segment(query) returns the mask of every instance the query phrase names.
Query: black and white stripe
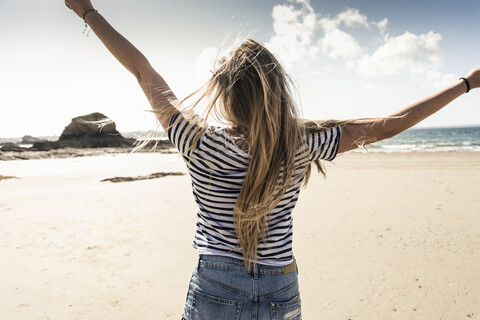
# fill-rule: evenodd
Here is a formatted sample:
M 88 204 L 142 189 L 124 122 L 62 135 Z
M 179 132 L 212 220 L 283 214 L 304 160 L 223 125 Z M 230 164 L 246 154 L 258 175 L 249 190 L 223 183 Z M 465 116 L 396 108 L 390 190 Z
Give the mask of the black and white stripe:
M 237 198 L 239 194 L 248 168 L 249 156 L 236 145 L 226 129 L 215 127 L 209 127 L 202 133 L 195 148 L 190 148 L 198 127 L 194 121 L 190 122 L 179 113 L 171 117 L 168 138 L 183 155 L 191 176 L 194 199 L 198 205 L 196 230 L 196 234 L 193 243 L 199 254 L 211 254 L 222 255 L 242 259 L 242 252 L 238 244 L 233 222 L 233 209 Z M 280 202 L 270 215 L 266 244 L 259 239 L 257 263 L 279 266 L 287 265 L 293 261 L 292 244 L 292 232 L 293 222 L 291 213 L 295 206 L 298 198 L 302 181 L 302 169 L 310 162 L 318 159 L 333 160 L 337 155 L 341 132 L 339 126 L 324 132 L 309 134 L 305 137 L 305 145 L 301 148 L 309 148 L 298 151 L 295 161 L 297 179 L 295 185 L 289 188 Z

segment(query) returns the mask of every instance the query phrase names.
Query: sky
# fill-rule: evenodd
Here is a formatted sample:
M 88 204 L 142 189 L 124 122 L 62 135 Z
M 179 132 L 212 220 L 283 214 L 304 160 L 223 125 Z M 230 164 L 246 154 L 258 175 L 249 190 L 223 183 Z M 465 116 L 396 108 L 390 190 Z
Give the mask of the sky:
M 346 119 L 385 116 L 452 83 L 480 64 L 480 42 L 477 37 L 480 26 L 480 1 L 412 0 L 322 0 L 244 0 L 240 1 L 220 0 L 93 0 L 94 6 L 114 27 L 144 53 L 156 70 L 164 77 L 178 97 L 186 96 L 207 80 L 215 58 L 239 38 L 248 36 L 263 43 L 278 56 L 295 84 L 298 102 L 306 119 Z M 0 0 L 0 137 L 9 137 L 59 135 L 72 118 L 93 112 L 101 112 L 115 121 L 120 132 L 155 129 L 156 122 L 149 110 L 149 105 L 134 77 L 113 58 L 94 34 L 84 35 L 84 23 L 59 0 Z M 473 125 L 480 124 L 480 93 L 473 90 L 417 126 L 422 127 Z

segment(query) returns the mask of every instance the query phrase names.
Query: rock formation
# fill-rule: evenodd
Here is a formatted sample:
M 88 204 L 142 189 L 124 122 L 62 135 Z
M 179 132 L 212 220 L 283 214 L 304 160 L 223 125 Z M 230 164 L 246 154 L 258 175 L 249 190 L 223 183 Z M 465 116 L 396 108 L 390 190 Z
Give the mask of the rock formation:
M 116 147 L 131 147 L 136 139 L 128 139 L 123 137 L 116 129 L 115 123 L 103 114 L 97 112 L 86 115 L 73 118 L 70 124 L 63 131 L 58 141 L 50 142 L 42 142 L 34 143 L 33 148 L 34 150 L 43 151 L 61 148 L 93 148 Z
M 30 136 L 24 136 L 21 142 L 6 142 L 0 143 L 0 161 L 5 160 L 49 158 L 82 156 L 87 155 L 96 155 L 102 152 L 100 148 L 109 148 L 109 152 L 127 152 L 132 150 L 136 139 L 123 137 L 116 129 L 115 123 L 103 114 L 99 113 L 92 113 L 87 115 L 77 117 L 72 119 L 71 123 L 64 129 L 58 141 L 53 141 L 43 140 Z M 166 150 L 174 147 L 168 140 L 152 140 L 141 150 L 148 152 L 156 150 Z M 33 144 L 32 148 L 26 148 L 19 146 L 22 144 Z
M 71 122 L 63 131 L 58 141 L 81 139 L 98 138 L 112 139 L 123 138 L 116 129 L 116 124 L 103 114 L 96 112 L 90 114 L 73 118 Z
M 27 135 L 23 137 L 20 143 L 23 144 L 33 144 L 39 142 L 46 142 L 47 140 L 42 139 L 38 138 L 28 135 Z

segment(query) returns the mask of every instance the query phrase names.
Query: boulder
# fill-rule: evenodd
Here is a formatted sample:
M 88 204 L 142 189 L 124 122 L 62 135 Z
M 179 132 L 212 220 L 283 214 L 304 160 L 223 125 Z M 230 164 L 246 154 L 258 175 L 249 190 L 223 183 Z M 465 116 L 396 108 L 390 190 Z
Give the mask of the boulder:
M 47 151 L 56 149 L 67 148 L 81 149 L 84 148 L 132 148 L 135 141 L 135 139 L 115 138 L 108 139 L 96 138 L 92 138 L 88 139 L 84 138 L 84 139 L 73 140 L 53 141 L 42 142 L 34 143 L 31 150 L 36 151 Z
M 33 144 L 37 142 L 46 142 L 47 140 L 42 139 L 38 138 L 28 135 L 27 135 L 23 137 L 20 143 L 23 144 Z
M 0 147 L 8 146 L 12 146 L 17 144 L 13 142 L 2 142 L 1 144 L 0 142 Z
M 3 145 L 0 150 L 3 152 L 23 152 L 29 149 L 25 148 L 23 148 L 14 144 L 10 145 Z
M 114 138 L 123 138 L 117 130 L 114 122 L 101 113 L 97 112 L 77 117 L 72 119 L 71 123 L 65 128 L 58 141 L 71 140 L 90 138 L 105 138 L 109 139 Z
M 63 131 L 58 141 L 47 141 L 34 143 L 32 149 L 38 151 L 45 151 L 62 148 L 96 148 L 119 147 L 132 147 L 135 140 L 124 138 L 116 129 L 115 123 L 106 116 L 97 112 L 86 115 L 73 118 L 71 122 Z

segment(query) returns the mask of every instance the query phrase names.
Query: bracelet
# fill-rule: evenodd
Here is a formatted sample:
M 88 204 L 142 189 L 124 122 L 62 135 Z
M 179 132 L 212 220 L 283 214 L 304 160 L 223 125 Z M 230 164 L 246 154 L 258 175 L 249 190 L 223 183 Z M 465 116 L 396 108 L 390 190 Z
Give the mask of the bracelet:
M 86 15 L 91 12 L 93 11 L 98 12 L 96 9 L 92 8 L 91 9 L 87 9 L 84 13 L 82 18 L 86 24 Z
M 470 85 L 467 79 L 463 77 L 462 77 L 460 78 L 459 79 L 459 80 L 463 80 L 465 83 L 467 87 L 467 89 L 466 93 L 468 93 L 470 90 Z
M 85 28 L 83 32 L 84 35 L 86 30 L 87 32 L 87 28 L 88 29 L 87 36 L 88 38 L 90 30 L 88 28 L 89 27 L 86 20 L 86 15 L 91 12 L 93 11 L 95 12 L 99 12 L 96 9 L 92 8 L 91 9 L 87 9 L 84 13 L 82 18 L 85 24 Z

